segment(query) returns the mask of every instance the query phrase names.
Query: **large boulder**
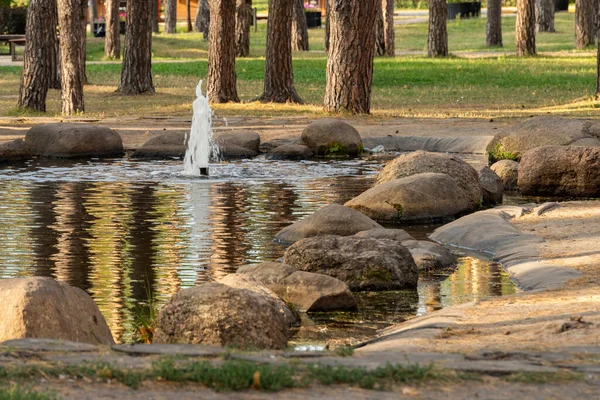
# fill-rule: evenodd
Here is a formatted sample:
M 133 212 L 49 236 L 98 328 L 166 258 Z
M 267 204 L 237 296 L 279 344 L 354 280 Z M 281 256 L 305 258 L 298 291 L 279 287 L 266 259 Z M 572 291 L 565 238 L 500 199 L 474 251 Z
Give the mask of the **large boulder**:
M 377 221 L 389 223 L 418 222 L 428 222 L 453 218 L 458 215 L 466 213 L 472 209 L 470 193 L 465 193 L 449 175 L 437 173 L 423 173 L 395 180 L 377 185 L 344 204 L 358 211 Z
M 505 190 L 514 190 L 518 188 L 517 184 L 518 178 L 518 171 L 519 163 L 515 161 L 504 159 L 496 162 L 490 166 L 490 169 L 498 175 L 502 182 Z
M 357 306 L 354 297 L 346 284 L 338 279 L 326 275 L 296 270 L 293 266 L 274 262 L 265 262 L 265 263 L 242 266 L 237 270 L 237 274 L 246 275 L 260 282 L 286 301 L 294 305 L 296 309 L 304 312 L 315 311 L 354 310 Z
M 33 126 L 25 135 L 25 142 L 32 155 L 44 157 L 70 158 L 103 157 L 121 156 L 123 152 L 123 144 L 120 135 L 115 131 L 106 127 L 75 123 L 54 123 Z
M 54 339 L 97 344 L 113 344 L 113 338 L 109 328 L 93 299 L 82 290 L 54 280 L 50 278 L 34 277 L 26 278 L 0 279 L 0 342 L 13 339 L 28 338 L 37 338 Z
M 215 142 L 218 146 L 220 151 L 220 156 L 226 159 L 248 158 L 257 156 L 259 152 L 260 142 L 260 135 L 255 132 L 227 132 L 219 134 L 215 138 Z
M 537 147 L 550 146 L 600 146 L 600 125 L 590 120 L 571 119 L 553 116 L 540 116 L 531 118 L 496 135 L 488 145 L 487 150 L 489 158 L 492 163 L 502 159 L 519 160 L 527 151 Z
M 402 245 L 406 247 L 410 252 L 419 270 L 430 271 L 447 270 L 455 267 L 457 263 L 456 255 L 455 256 L 445 248 L 437 243 L 425 240 L 408 240 L 402 242 Z
M 482 194 L 477 171 L 463 160 L 457 157 L 441 153 L 435 153 L 423 151 L 416 151 L 401 155 L 386 165 L 382 170 L 377 177 L 376 184 L 382 184 L 394 180 L 422 173 L 439 173 L 448 175 L 455 181 L 457 186 L 468 196 L 469 204 L 469 210 L 476 210 L 481 204 L 482 198 Z
M 573 147 L 551 146 L 536 148 L 525 153 L 519 165 L 518 178 L 518 185 L 524 195 L 541 195 L 579 197 L 600 197 L 600 147 Z
M 307 146 L 295 144 L 287 144 L 278 147 L 270 151 L 266 156 L 267 159 L 274 160 L 304 160 L 309 159 L 313 157 L 313 153 Z
M 186 133 L 184 132 L 173 131 L 153 137 L 147 141 L 134 152 L 131 157 L 133 158 L 148 159 L 159 159 L 182 158 L 184 157 L 187 149 Z
M 418 278 L 417 268 L 409 251 L 399 243 L 390 240 L 327 235 L 302 240 L 289 247 L 284 256 L 284 262 L 300 270 L 324 274 L 334 277 L 346 283 L 351 291 L 369 291 L 392 290 L 416 287 Z
M 487 166 L 484 165 L 478 168 L 479 180 L 482 192 L 483 204 L 488 206 L 492 205 L 502 204 L 504 189 L 504 184 L 497 174 Z
M 358 232 L 375 228 L 381 228 L 381 226 L 370 218 L 364 215 L 359 212 L 338 204 L 332 204 L 322 208 L 311 215 L 284 228 L 276 234 L 275 240 L 284 243 L 292 243 L 305 238 L 329 234 L 343 236 L 351 236 Z
M 362 153 L 363 147 L 362 140 L 358 132 L 355 128 L 339 119 L 327 118 L 313 122 L 304 129 L 301 136 L 300 144 L 304 144 L 315 154 L 321 156 L 352 155 L 356 155 Z
M 183 289 L 171 298 L 158 314 L 154 336 L 154 343 L 163 343 L 176 344 L 180 343 L 222 346 L 234 346 L 242 348 L 259 348 L 274 349 L 285 348 L 290 335 L 290 331 L 284 315 L 280 312 L 279 305 L 271 299 L 252 290 L 235 288 L 221 283 L 212 282 L 191 288 Z
M 29 148 L 24 141 L 25 140 L 19 138 L 14 140 L 9 141 L 0 143 L 0 163 L 3 163 L 30 159 L 32 156 Z

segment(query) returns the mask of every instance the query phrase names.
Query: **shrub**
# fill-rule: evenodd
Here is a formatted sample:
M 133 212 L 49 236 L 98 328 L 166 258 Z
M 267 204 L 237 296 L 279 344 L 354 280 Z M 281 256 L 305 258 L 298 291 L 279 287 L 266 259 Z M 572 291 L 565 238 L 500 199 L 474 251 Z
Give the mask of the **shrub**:
M 0 6 L 0 34 L 25 34 L 26 23 L 27 13 L 27 8 L 22 6 L 14 7 L 6 7 Z M 0 0 L 1 2 L 6 0 Z

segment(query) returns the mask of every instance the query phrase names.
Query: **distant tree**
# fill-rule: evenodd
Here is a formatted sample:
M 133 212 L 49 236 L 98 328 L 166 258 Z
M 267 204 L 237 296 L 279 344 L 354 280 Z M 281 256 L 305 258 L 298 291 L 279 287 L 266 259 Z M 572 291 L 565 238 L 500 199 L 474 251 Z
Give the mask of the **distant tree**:
M 292 64 L 291 35 L 293 0 L 271 0 L 269 3 L 269 16 L 267 24 L 267 35 L 265 69 L 264 90 L 258 101 L 268 102 L 287 103 L 285 102 L 303 103 L 303 101 L 296 92 L 294 84 Z
M 292 50 L 299 51 L 309 51 L 309 43 L 307 19 L 304 7 L 304 0 L 293 0 L 292 32 Z
M 250 26 L 252 19 L 252 0 L 236 0 L 236 25 L 235 32 L 236 52 L 236 56 L 241 57 L 249 57 L 250 41 Z
M 58 0 L 58 18 L 60 34 L 61 85 L 61 109 L 63 115 L 70 115 L 84 111 L 84 99 L 83 88 L 85 77 L 81 54 L 83 54 L 82 45 L 85 34 L 84 26 L 81 21 L 83 12 L 82 2 L 79 0 Z
M 186 0 L 186 7 L 187 15 L 186 13 L 187 28 L 187 32 L 192 32 L 193 28 L 192 26 L 191 9 L 191 0 Z
M 209 0 L 210 12 L 210 27 L 208 37 L 208 65 L 207 88 L 207 97 L 210 103 L 216 103 L 239 102 L 236 85 L 235 62 L 235 54 L 236 50 L 235 45 L 235 19 L 236 0 Z
M 152 32 L 157 33 L 159 33 L 159 12 L 158 1 L 153 1 L 152 4 Z
M 517 0 L 516 36 L 516 56 L 536 55 L 535 23 L 535 4 L 534 0 Z
M 385 43 L 384 26 L 383 11 L 380 5 L 377 13 L 377 17 L 375 29 L 375 54 L 378 56 L 383 56 L 385 53 Z
M 208 38 L 210 25 L 210 8 L 207 0 L 199 0 L 198 4 L 197 13 L 195 21 L 194 30 L 197 32 L 202 32 L 205 40 L 209 39 Z
M 106 35 L 104 43 L 105 43 L 105 57 L 112 59 L 120 59 L 120 31 L 119 8 L 120 0 L 107 0 L 105 4 L 106 10 Z
M 171 34 L 176 33 L 177 13 L 177 0 L 164 0 L 165 7 L 165 20 L 164 22 L 165 26 L 164 30 L 165 34 Z
M 554 23 L 554 15 L 555 11 L 554 4 L 554 0 L 535 0 L 536 14 L 536 32 L 555 32 Z
M 326 24 L 325 29 L 324 48 L 325 52 L 329 52 L 330 42 L 330 27 L 331 23 L 330 14 L 331 16 L 330 10 L 331 0 L 324 0 L 326 4 Z
M 57 9 L 56 0 L 30 0 L 27 12 L 26 39 L 23 68 L 21 78 L 18 106 L 21 109 L 28 109 L 42 112 L 46 112 L 46 99 L 51 77 L 56 72 L 56 50 L 55 43 L 56 39 Z
M 126 26 L 125 43 L 120 81 L 117 92 L 129 95 L 134 95 L 144 93 L 153 93 L 155 90 L 153 85 L 152 76 L 151 47 L 152 49 L 152 7 L 151 3 L 156 0 L 127 0 L 127 16 L 128 22 Z
M 596 26 L 597 30 L 596 35 L 598 37 L 596 37 L 598 45 L 597 56 L 597 72 L 596 93 L 596 99 L 600 99 L 600 7 L 598 7 L 596 17 L 598 22 Z
M 488 0 L 487 5 L 487 13 L 486 36 L 486 45 L 489 47 L 503 47 L 502 36 L 501 11 L 502 0 Z
M 447 9 L 446 0 L 429 0 L 429 13 L 428 36 L 428 57 L 444 57 L 448 55 L 447 15 Z
M 327 79 L 324 106 L 325 110 L 331 112 L 339 112 L 345 110 L 355 114 L 363 113 L 370 114 L 370 105 L 373 70 L 373 60 L 375 48 L 375 27 L 378 9 L 382 0 L 330 0 L 330 45 L 327 66 Z
M 394 14 L 395 0 L 383 0 L 382 3 L 383 21 L 384 39 L 385 55 L 391 57 L 395 56 L 395 41 L 394 18 Z
M 87 43 L 87 30 L 88 18 L 87 20 L 88 12 L 88 0 L 80 0 L 80 11 L 79 16 L 83 34 L 79 38 L 81 42 L 79 47 L 81 60 L 80 65 L 83 71 L 83 83 L 88 85 L 88 80 L 86 70 Z
M 96 22 L 98 19 L 98 6 L 97 1 L 93 0 L 91 1 L 90 2 L 89 12 L 90 16 L 90 23 Z
M 576 0 L 575 5 L 575 48 L 580 49 L 594 44 L 595 40 L 594 36 L 596 33 L 595 21 L 596 15 L 596 9 L 595 0 Z

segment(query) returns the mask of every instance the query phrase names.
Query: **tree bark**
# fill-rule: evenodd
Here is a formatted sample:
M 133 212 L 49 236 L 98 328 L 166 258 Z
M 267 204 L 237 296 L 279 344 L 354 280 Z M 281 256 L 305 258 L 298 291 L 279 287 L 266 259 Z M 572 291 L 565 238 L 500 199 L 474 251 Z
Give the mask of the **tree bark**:
M 535 0 L 536 14 L 536 32 L 555 32 L 554 23 L 554 0 Z
M 236 0 L 236 25 L 235 32 L 236 52 L 236 56 L 241 57 L 248 57 L 250 48 L 250 26 L 252 18 L 252 0 Z
M 61 107 L 63 115 L 70 115 L 84 111 L 84 97 L 83 92 L 84 78 L 84 73 L 81 54 L 83 53 L 82 46 L 83 41 L 82 37 L 85 38 L 85 31 L 82 22 L 83 7 L 81 0 L 58 0 L 58 17 L 60 33 L 61 85 Z
M 90 17 L 89 19 L 90 23 L 93 23 L 97 21 L 98 19 L 98 5 L 96 0 L 91 0 L 93 1 L 90 1 L 89 13 Z
M 81 42 L 80 47 L 80 54 L 81 60 L 80 65 L 82 69 L 83 77 L 83 81 L 84 85 L 89 83 L 88 80 L 86 71 L 87 41 L 87 27 L 88 23 L 87 19 L 88 11 L 88 0 L 80 0 L 81 7 L 80 10 L 80 20 L 82 25 L 82 29 L 83 33 L 80 38 Z
M 307 20 L 304 8 L 304 0 L 293 0 L 292 34 L 292 50 L 299 51 L 309 51 L 309 42 Z
M 120 32 L 119 9 L 119 0 L 107 0 L 105 4 L 106 10 L 106 26 L 105 49 L 105 57 L 111 59 L 120 59 Z
M 209 35 L 210 21 L 210 8 L 207 0 L 199 0 L 198 5 L 196 18 L 194 26 L 194 30 L 197 32 L 202 32 L 205 40 L 207 40 Z
M 595 19 L 595 8 L 594 0 L 576 0 L 575 11 L 575 48 L 581 49 L 594 44 L 595 42 L 594 35 L 596 34 Z
M 375 29 L 375 54 L 378 56 L 383 56 L 385 53 L 385 47 L 384 26 L 383 11 L 380 4 L 379 4 L 377 13 L 377 17 Z
M 171 34 L 176 33 L 177 11 L 177 0 L 165 0 L 164 4 L 165 12 L 165 26 L 164 30 L 165 34 Z
M 517 0 L 516 36 L 516 56 L 536 55 L 535 27 L 535 5 L 534 0 Z
M 502 0 L 488 0 L 487 7 L 486 41 L 486 45 L 489 47 L 503 47 L 502 37 L 501 8 Z
M 207 95 L 209 102 L 214 103 L 239 102 L 236 85 L 235 62 L 235 35 L 231 34 L 235 31 L 235 12 L 236 0 L 209 0 L 210 12 L 210 28 L 208 36 L 208 62 Z
M 596 21 L 598 22 L 596 26 L 597 30 L 596 34 L 597 44 L 598 42 L 597 59 L 597 71 L 596 94 L 596 99 L 600 99 L 600 5 L 598 8 L 597 6 Z
M 27 12 L 26 39 L 23 68 L 21 78 L 18 106 L 21 109 L 27 109 L 42 112 L 46 112 L 46 98 L 49 86 L 49 79 L 55 67 L 54 62 L 54 39 L 56 35 L 56 20 L 54 24 L 48 21 L 48 17 L 57 14 L 55 0 L 30 0 Z
M 193 28 L 192 26 L 191 11 L 191 0 L 186 0 L 187 19 L 187 32 L 192 32 Z
M 375 49 L 375 27 L 378 9 L 382 0 L 330 0 L 330 35 L 331 40 L 327 65 L 327 80 L 324 106 L 326 111 L 333 112 L 348 111 L 355 114 L 364 113 L 370 113 L 371 92 L 373 71 L 373 60 Z
M 126 27 L 125 44 L 121 76 L 117 92 L 130 95 L 145 93 L 152 93 L 155 91 L 152 80 L 152 65 L 151 60 L 152 32 L 151 13 L 152 7 L 151 3 L 156 0 L 127 0 L 127 16 L 128 22 Z
M 385 56 L 395 57 L 395 41 L 394 18 L 394 12 L 395 0 L 383 0 L 382 5 L 383 18 L 384 26 L 384 38 Z
M 264 88 L 263 94 L 258 99 L 258 101 L 284 103 L 288 102 L 297 103 L 303 103 L 303 101 L 296 92 L 294 84 L 292 64 L 291 33 L 293 0 L 271 0 L 269 3 L 269 16 L 267 24 L 267 35 L 265 69 Z
M 447 11 L 446 0 L 429 0 L 429 13 L 428 36 L 428 57 L 443 57 L 448 56 L 448 46 L 447 23 Z
M 326 4 L 326 24 L 325 29 L 324 48 L 325 52 L 328 52 L 330 47 L 330 30 L 331 21 L 330 17 L 331 1 L 333 0 L 324 0 Z
M 152 2 L 152 32 L 155 33 L 159 33 L 159 11 L 158 0 L 156 0 Z
M 52 48 L 51 53 L 51 57 L 52 63 L 50 67 L 48 84 L 49 88 L 57 89 L 61 89 L 61 72 L 60 49 L 58 34 L 58 13 L 56 0 L 52 1 L 55 13 L 47 15 L 46 23 L 54 27 L 53 31 L 50 38 Z

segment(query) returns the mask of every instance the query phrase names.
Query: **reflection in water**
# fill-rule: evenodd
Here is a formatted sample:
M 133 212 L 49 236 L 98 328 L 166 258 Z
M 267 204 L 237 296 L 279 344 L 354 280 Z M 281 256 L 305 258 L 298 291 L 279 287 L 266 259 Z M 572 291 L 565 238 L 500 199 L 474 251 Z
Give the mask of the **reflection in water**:
M 144 181 L 139 179 L 91 180 L 80 179 L 55 181 L 46 177 L 53 171 L 49 169 L 42 174 L 34 168 L 23 172 L 27 180 L 13 171 L 2 171 L 5 175 L 0 181 L 0 242 L 0 278 L 23 276 L 51 276 L 88 291 L 98 304 L 117 341 L 127 342 L 133 339 L 135 315 L 154 298 L 159 307 L 183 287 L 188 287 L 219 278 L 245 264 L 278 259 L 285 249 L 271 239 L 280 229 L 325 205 L 334 202 L 343 203 L 370 187 L 372 169 L 356 169 L 351 176 L 321 176 L 320 172 L 304 177 L 226 181 L 187 180 L 161 181 Z M 418 292 L 361 293 L 357 295 L 360 308 L 359 313 L 314 314 L 306 321 L 308 329 L 300 332 L 297 341 L 323 340 L 313 332 L 329 332 L 325 337 L 348 335 L 361 338 L 388 324 L 451 304 L 483 296 L 509 293 L 515 290 L 497 265 L 472 260 L 463 262 L 455 274 L 449 277 L 422 277 Z M 56 170 L 64 177 L 68 172 L 64 168 Z M 318 167 L 308 163 L 307 171 Z M 93 170 L 87 163 L 85 171 Z

